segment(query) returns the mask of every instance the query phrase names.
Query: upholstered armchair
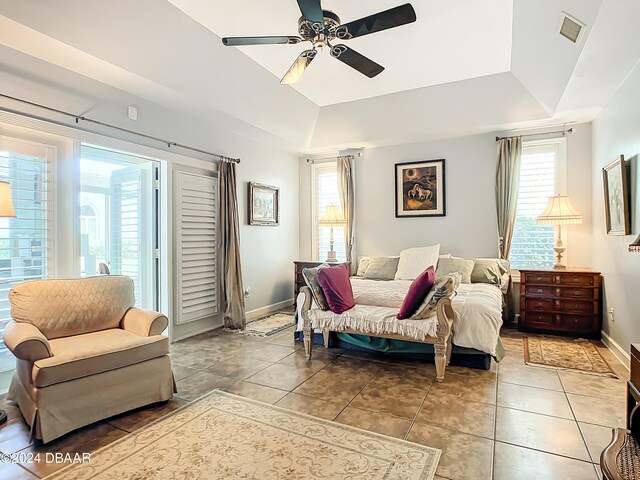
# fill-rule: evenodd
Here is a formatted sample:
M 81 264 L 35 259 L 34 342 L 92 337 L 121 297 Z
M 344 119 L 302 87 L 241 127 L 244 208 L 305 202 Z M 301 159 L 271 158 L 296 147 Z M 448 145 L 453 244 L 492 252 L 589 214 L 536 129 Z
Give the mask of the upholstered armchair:
M 81 279 L 32 281 L 15 286 L 9 293 L 12 320 L 4 330 L 4 343 L 17 358 L 17 369 L 11 383 L 8 399 L 16 402 L 34 437 L 46 443 L 82 426 L 138 407 L 172 398 L 175 388 L 169 355 L 169 339 L 161 334 L 168 325 L 167 317 L 159 313 L 134 307 L 134 282 L 127 276 L 100 276 Z

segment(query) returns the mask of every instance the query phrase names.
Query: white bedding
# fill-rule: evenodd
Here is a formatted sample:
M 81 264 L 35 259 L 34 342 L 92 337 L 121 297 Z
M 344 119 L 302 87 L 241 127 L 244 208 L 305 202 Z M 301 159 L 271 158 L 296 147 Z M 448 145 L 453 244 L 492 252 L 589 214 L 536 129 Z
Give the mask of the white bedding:
M 455 315 L 453 326 L 453 343 L 458 346 L 472 348 L 495 356 L 502 320 L 502 294 L 499 288 L 493 285 L 481 283 L 460 284 L 456 295 L 452 301 L 452 305 Z M 388 316 L 397 313 L 412 282 L 402 280 L 384 281 L 366 280 L 352 277 L 351 281 L 357 308 L 361 305 L 388 308 Z M 298 330 L 302 330 L 302 317 L 299 313 L 298 320 Z M 299 309 L 302 304 L 302 300 L 299 296 L 298 303 Z M 322 313 L 326 315 L 335 315 L 331 312 Z M 424 325 L 429 329 L 434 327 Z M 408 322 L 404 320 L 396 322 Z M 314 303 L 313 308 L 317 308 Z

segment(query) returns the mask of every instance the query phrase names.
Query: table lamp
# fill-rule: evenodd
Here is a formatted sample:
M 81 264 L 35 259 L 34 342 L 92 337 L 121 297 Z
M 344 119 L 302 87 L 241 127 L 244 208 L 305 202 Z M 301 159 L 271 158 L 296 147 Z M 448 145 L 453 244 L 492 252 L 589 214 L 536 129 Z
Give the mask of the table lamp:
M 329 204 L 326 208 L 322 217 L 319 222 L 320 225 L 330 227 L 330 248 L 328 252 L 326 262 L 337 262 L 336 252 L 333 250 L 334 244 L 334 234 L 333 230 L 334 226 L 344 224 L 344 219 L 340 210 L 339 207 L 334 204 Z
M 0 181 L 0 217 L 15 218 L 16 216 L 11 197 L 10 184 L 6 181 Z M 4 410 L 0 410 L 0 424 L 4 424 L 7 420 L 7 415 Z
M 566 250 L 566 246 L 562 242 L 562 225 L 578 224 L 582 224 L 582 215 L 578 214 L 573 208 L 567 195 L 557 195 L 549 198 L 547 206 L 543 213 L 537 217 L 536 223 L 543 225 L 552 225 L 557 226 L 558 236 L 554 248 L 556 255 L 556 262 L 553 268 L 567 268 L 562 263 L 562 258 L 563 254 Z

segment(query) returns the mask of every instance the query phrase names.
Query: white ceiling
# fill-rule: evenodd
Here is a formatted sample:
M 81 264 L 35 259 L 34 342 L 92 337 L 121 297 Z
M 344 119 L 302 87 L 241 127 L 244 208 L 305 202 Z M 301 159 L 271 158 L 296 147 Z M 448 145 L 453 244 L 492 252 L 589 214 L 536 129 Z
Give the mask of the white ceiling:
M 513 0 L 420 0 L 412 2 L 418 19 L 415 23 L 344 42 L 350 47 L 385 67 L 383 72 L 375 78 L 370 79 L 331 57 L 327 48 L 316 57 L 301 80 L 292 87 L 320 106 L 324 106 L 509 71 L 511 54 Z M 298 20 L 301 14 L 295 0 L 273 0 L 257 2 L 253 0 L 216 1 L 204 0 L 168 0 L 219 37 L 238 36 L 297 35 Z M 235 47 L 268 70 L 279 80 L 301 52 L 309 47 L 310 43 L 305 42 L 297 45 L 278 45 Z M 334 11 L 346 23 L 403 4 L 407 0 L 322 0 L 323 9 Z
M 220 36 L 245 35 L 295 34 L 299 13 L 295 0 L 109 0 L 59 0 L 55 2 L 0 0 L 0 76 L 2 93 L 24 96 L 61 109 L 72 96 L 80 114 L 107 107 L 107 102 L 87 95 L 88 79 L 117 89 L 196 122 L 205 119 L 219 129 L 296 153 L 331 152 L 344 147 L 372 147 L 515 128 L 592 120 L 640 60 L 640 42 L 635 38 L 640 10 L 639 0 L 412 0 L 419 19 L 416 23 L 356 39 L 348 44 L 387 69 L 372 81 L 328 56 L 328 51 L 316 58 L 296 89 L 278 84 L 280 78 L 304 45 L 260 46 L 245 52 L 221 44 Z M 325 0 L 325 5 L 347 21 L 401 4 L 407 0 Z M 570 13 L 588 26 L 581 42 L 575 46 L 555 31 L 562 11 Z

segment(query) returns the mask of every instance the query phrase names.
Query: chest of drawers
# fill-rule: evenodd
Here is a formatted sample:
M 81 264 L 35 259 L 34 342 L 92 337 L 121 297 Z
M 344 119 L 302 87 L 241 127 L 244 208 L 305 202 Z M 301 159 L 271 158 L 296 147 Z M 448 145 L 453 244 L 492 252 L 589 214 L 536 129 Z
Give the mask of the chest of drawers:
M 520 270 L 521 279 L 520 290 L 520 316 L 519 327 L 521 331 L 561 334 L 591 338 L 600 338 L 602 324 L 601 307 L 601 273 L 586 269 L 569 268 L 567 269 L 552 269 Z

